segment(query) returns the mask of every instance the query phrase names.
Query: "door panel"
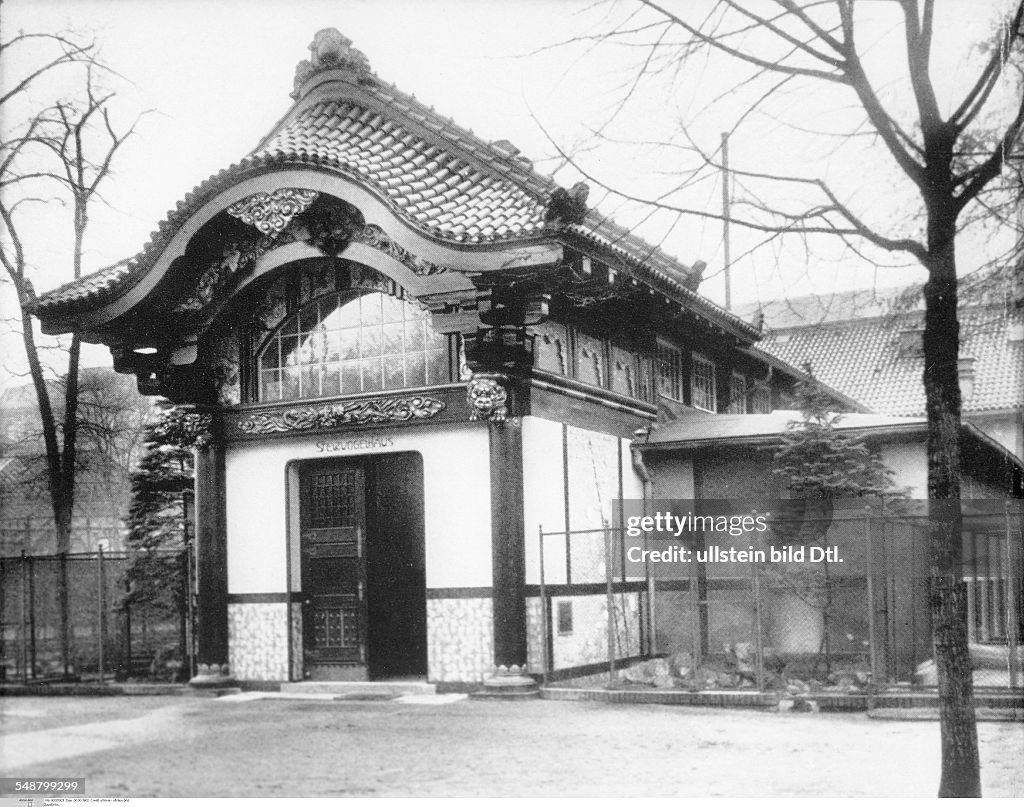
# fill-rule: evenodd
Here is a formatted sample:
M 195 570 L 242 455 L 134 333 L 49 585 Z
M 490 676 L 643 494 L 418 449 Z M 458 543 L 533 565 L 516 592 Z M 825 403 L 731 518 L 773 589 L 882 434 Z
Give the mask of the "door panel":
M 370 679 L 380 679 L 401 676 L 427 676 L 427 640 L 423 472 L 422 458 L 417 454 L 403 452 L 376 456 L 367 467 L 367 510 L 370 529 L 366 555 L 367 573 L 368 657 Z
M 342 676 L 341 667 L 355 667 L 366 663 L 365 536 L 365 484 L 363 469 L 354 463 L 311 464 L 300 472 L 301 581 L 303 596 L 304 651 L 306 677 L 314 678 Z

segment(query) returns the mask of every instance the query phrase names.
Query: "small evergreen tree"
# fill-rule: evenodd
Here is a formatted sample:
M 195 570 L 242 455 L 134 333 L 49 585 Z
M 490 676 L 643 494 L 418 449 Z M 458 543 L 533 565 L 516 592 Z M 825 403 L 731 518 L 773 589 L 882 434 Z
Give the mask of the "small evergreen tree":
M 878 452 L 869 447 L 861 437 L 845 434 L 837 428 L 844 414 L 831 411 L 832 400 L 814 377 L 808 364 L 804 366 L 807 378 L 795 386 L 795 399 L 802 418 L 789 423 L 781 445 L 775 452 L 773 472 L 795 496 L 773 520 L 773 532 L 784 541 L 804 545 L 813 544 L 822 545 L 832 524 L 835 499 L 870 496 L 897 499 L 905 497 L 906 491 L 895 487 L 893 471 L 886 466 Z M 806 567 L 788 568 L 779 574 L 783 582 L 794 589 L 801 598 L 821 611 L 823 624 L 822 645 L 818 655 L 825 661 L 826 675 L 830 674 L 832 665 L 830 635 L 834 588 L 828 560 L 820 568 Z
M 145 430 L 143 456 L 131 479 L 132 498 L 127 522 L 130 559 L 127 572 L 128 590 L 123 600 L 123 607 L 131 613 L 163 623 L 178 618 L 181 622 L 181 659 L 185 657 L 184 637 L 189 583 L 185 549 L 188 538 L 186 525 L 185 498 L 193 486 L 194 462 L 192 448 L 198 441 L 185 426 L 191 415 L 164 402 L 156 419 L 148 424 Z
M 892 471 L 883 463 L 878 453 L 870 449 L 861 438 L 844 434 L 836 428 L 844 414 L 830 411 L 831 399 L 812 375 L 809 365 L 804 365 L 808 378 L 799 382 L 795 389 L 795 399 L 803 417 L 789 423 L 780 448 L 775 452 L 773 473 L 784 480 L 787 489 L 805 498 L 826 501 L 842 497 L 895 495 Z

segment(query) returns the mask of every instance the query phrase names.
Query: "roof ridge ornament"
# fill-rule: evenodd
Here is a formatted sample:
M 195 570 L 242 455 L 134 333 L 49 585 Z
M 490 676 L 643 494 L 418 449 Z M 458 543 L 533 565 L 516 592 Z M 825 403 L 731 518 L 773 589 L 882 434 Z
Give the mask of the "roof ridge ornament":
M 361 77 L 371 73 L 369 62 L 364 53 L 352 47 L 352 40 L 342 34 L 336 28 L 326 28 L 317 32 L 309 46 L 310 58 L 300 61 L 296 68 L 293 91 L 290 96 L 294 99 L 299 99 L 301 86 L 314 75 L 329 70 L 349 70 Z

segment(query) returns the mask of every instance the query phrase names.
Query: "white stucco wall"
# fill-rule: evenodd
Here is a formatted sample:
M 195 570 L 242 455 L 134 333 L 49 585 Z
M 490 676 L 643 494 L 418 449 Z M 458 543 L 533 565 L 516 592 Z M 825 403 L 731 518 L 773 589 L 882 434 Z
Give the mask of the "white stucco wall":
M 628 440 L 600 432 L 569 426 L 566 430 L 568 465 L 568 506 L 571 531 L 596 530 L 592 534 L 574 535 L 571 540 L 574 571 L 580 573 L 573 582 L 604 582 L 604 537 L 601 530 L 605 522 L 612 523 L 613 501 L 619 497 L 619 443 L 621 448 L 622 494 L 624 498 L 641 498 L 642 483 L 632 466 Z M 566 491 L 563 449 L 563 427 L 561 423 L 530 416 L 523 418 L 524 493 L 524 516 L 526 551 L 526 583 L 534 585 L 540 582 L 539 526 L 547 533 L 565 530 Z M 562 536 L 550 536 L 545 541 L 544 574 L 546 583 L 561 584 L 566 582 L 565 541 Z
M 892 444 L 882 446 L 880 450 L 883 463 L 894 472 L 895 484 L 901 487 L 909 488 L 909 494 L 911 498 L 927 498 L 927 460 L 924 442 L 909 444 Z
M 564 496 L 562 434 L 562 424 L 532 416 L 523 417 L 522 432 L 523 450 L 524 516 L 526 571 L 526 583 L 538 584 L 540 580 L 538 531 L 541 527 L 546 533 L 564 529 Z M 545 544 L 545 578 L 552 582 L 564 582 L 564 541 L 550 537 Z
M 231 594 L 280 593 L 288 591 L 287 571 L 288 533 L 287 520 L 296 507 L 289 508 L 287 487 L 288 463 L 305 459 L 346 458 L 384 453 L 417 451 L 423 458 L 425 510 L 426 574 L 428 588 L 491 586 L 491 534 L 488 432 L 483 424 L 441 424 L 405 430 L 400 428 L 372 433 L 299 436 L 230 446 L 226 453 L 226 478 L 228 589 Z M 346 445 L 355 437 L 388 437 L 373 448 L 324 449 L 325 444 Z

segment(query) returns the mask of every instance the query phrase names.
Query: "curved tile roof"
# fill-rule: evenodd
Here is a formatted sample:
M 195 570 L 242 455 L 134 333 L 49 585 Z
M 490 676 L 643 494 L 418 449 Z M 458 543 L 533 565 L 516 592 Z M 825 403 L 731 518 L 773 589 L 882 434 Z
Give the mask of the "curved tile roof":
M 924 415 L 923 357 L 901 346 L 901 332 L 921 327 L 920 313 L 830 322 L 769 331 L 759 345 L 765 351 L 794 366 L 809 362 L 817 378 L 878 412 L 891 415 L 914 416 Z M 1024 317 L 1006 312 L 1001 306 L 989 306 L 961 311 L 961 357 L 974 359 L 974 380 L 972 393 L 963 403 L 964 414 L 1017 409 L 1024 405 L 1024 341 L 1012 335 L 1021 327 Z M 788 305 L 800 307 L 800 300 L 791 300 Z
M 486 142 L 370 73 L 365 58 L 337 31 L 320 31 L 310 48 L 314 60 L 301 62 L 296 77 L 296 106 L 247 157 L 195 187 L 167 216 L 137 256 L 41 295 L 30 305 L 34 313 L 65 317 L 114 299 L 144 276 L 182 224 L 209 199 L 255 172 L 278 166 L 322 166 L 352 178 L 375 192 L 408 223 L 435 240 L 464 245 L 492 245 L 544 237 L 594 246 L 626 263 L 643 280 L 704 312 L 707 317 L 726 323 L 749 338 L 757 337 L 758 329 L 695 292 L 700 274 L 593 210 L 580 222 L 561 227 L 545 226 L 545 206 L 556 185 L 552 179 L 534 172 L 531 164 L 507 141 Z
M 392 117 L 349 100 L 332 100 L 318 102 L 300 113 L 250 157 L 257 162 L 296 162 L 326 165 L 348 172 L 383 193 L 393 207 L 422 229 L 439 238 L 459 242 L 480 243 L 533 236 L 545 230 L 543 197 L 504 176 L 491 165 L 476 165 L 416 133 Z M 446 130 L 438 127 L 439 140 Z

